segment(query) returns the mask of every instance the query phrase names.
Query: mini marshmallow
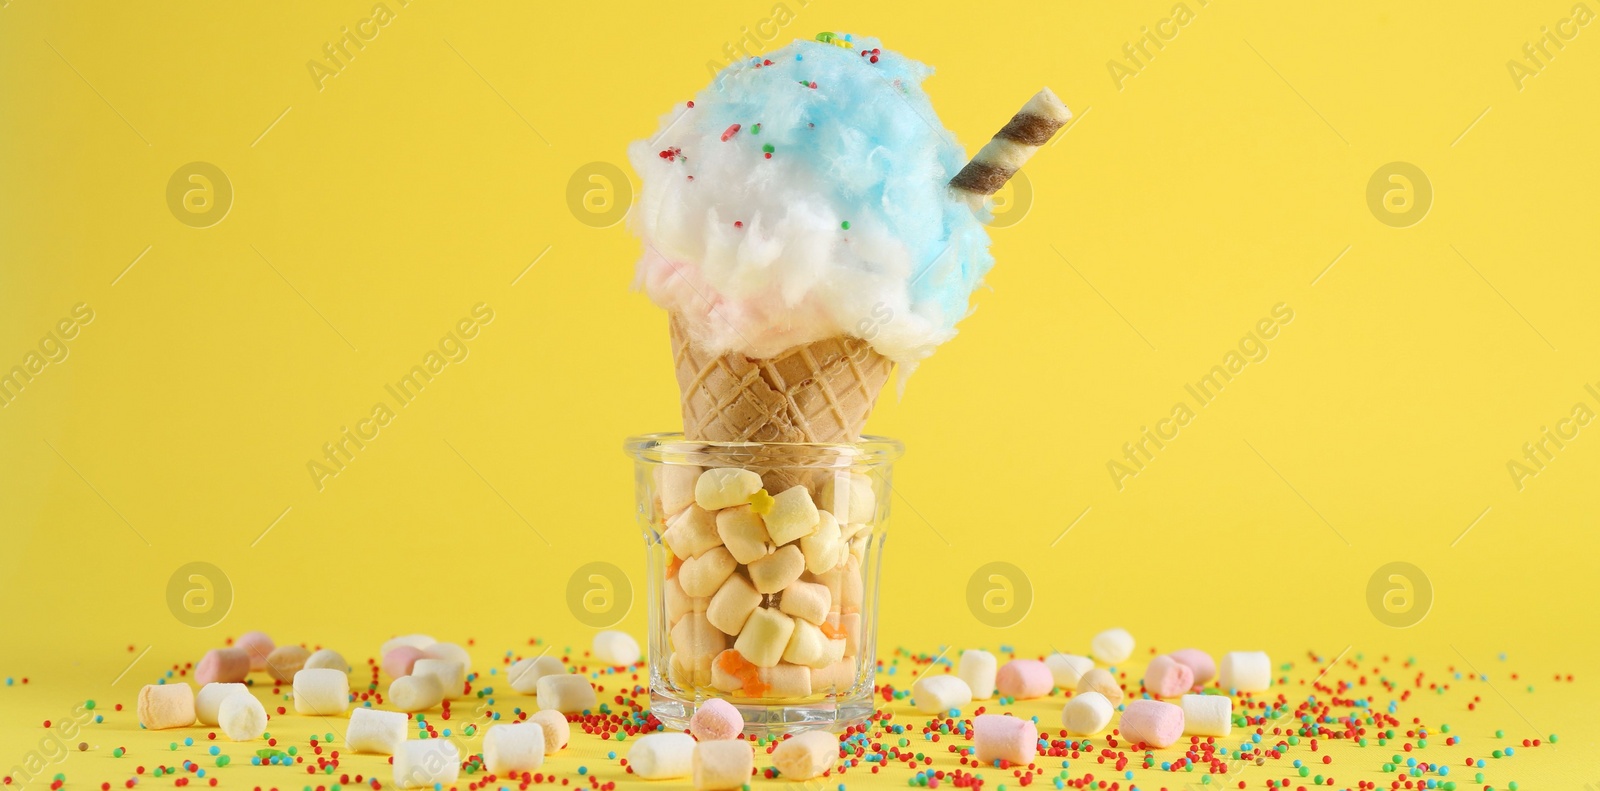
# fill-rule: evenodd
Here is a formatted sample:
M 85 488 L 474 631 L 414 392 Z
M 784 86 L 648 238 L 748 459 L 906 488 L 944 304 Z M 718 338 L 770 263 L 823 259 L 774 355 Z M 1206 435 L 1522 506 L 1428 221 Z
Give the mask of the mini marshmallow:
M 415 662 L 423 657 L 422 650 L 412 646 L 402 645 L 390 650 L 382 655 L 382 668 L 384 672 L 395 678 L 410 675 L 414 669 Z
M 485 734 L 482 751 L 486 768 L 491 772 L 499 774 L 530 771 L 541 767 L 545 759 L 544 730 L 538 723 L 523 722 L 510 724 L 491 725 Z
M 766 688 L 765 696 L 772 698 L 803 698 L 812 694 L 811 679 L 811 668 L 785 662 L 781 662 L 773 667 L 760 669 L 758 675 L 761 682 Z
M 1174 660 L 1189 667 L 1192 672 L 1195 687 L 1203 686 L 1216 677 L 1216 663 L 1210 655 L 1200 649 L 1188 648 L 1173 652 L 1169 656 Z
M 543 731 L 545 751 L 547 755 L 555 753 L 566 747 L 570 739 L 570 724 L 562 713 L 554 710 L 544 710 L 531 715 L 527 721 L 538 725 Z
M 635 775 L 646 780 L 679 779 L 689 777 L 693 770 L 693 754 L 696 742 L 690 734 L 667 732 L 653 732 L 635 739 L 627 754 L 627 763 Z
M 842 612 L 847 614 L 860 613 L 864 598 L 864 580 L 861 572 L 860 561 L 854 556 L 847 556 L 844 560 L 842 567 L 839 603 Z
M 773 543 L 780 546 L 788 544 L 812 533 L 820 522 L 819 512 L 805 486 L 794 486 L 774 496 L 770 511 L 765 517 L 765 524 Z
M 243 682 L 251 670 L 251 656 L 246 650 L 239 648 L 223 648 L 208 650 L 194 668 L 194 681 L 203 687 L 212 683 Z
M 1153 658 L 1147 668 L 1143 678 L 1143 686 L 1153 697 L 1166 698 L 1178 697 L 1191 689 L 1194 684 L 1193 672 L 1188 666 L 1177 661 L 1169 656 L 1164 655 Z
M 768 608 L 759 608 L 750 616 L 733 646 L 747 661 L 759 667 L 773 667 L 780 661 L 797 624 L 794 619 L 776 610 Z
M 1218 683 L 1225 690 L 1233 690 L 1239 692 L 1264 692 L 1270 687 L 1272 671 L 1270 659 L 1265 652 L 1230 652 L 1224 654 L 1218 666 Z
M 846 643 L 845 656 L 856 656 L 861 654 L 861 617 L 859 613 L 847 613 L 835 617 L 831 615 L 826 623 L 835 630 L 834 633 L 843 632 Z
M 1071 736 L 1092 736 L 1104 731 L 1112 719 L 1115 707 L 1104 695 L 1091 691 L 1077 694 L 1067 701 L 1062 710 L 1061 720 L 1064 728 Z
M 738 635 L 750 615 L 762 601 L 762 595 L 741 574 L 732 574 L 723 584 L 716 594 L 711 598 L 705 614 L 706 619 L 719 630 L 729 635 Z
M 283 645 L 273 650 L 266 660 L 266 670 L 271 677 L 280 683 L 292 683 L 294 675 L 302 670 L 311 653 L 306 649 L 297 645 Z
M 749 504 L 720 510 L 715 517 L 716 531 L 722 542 L 740 564 L 748 564 L 766 555 L 772 548 L 769 543 L 770 538 L 762 518 Z
M 506 673 L 508 682 L 514 691 L 524 694 L 536 693 L 538 680 L 547 675 L 566 673 L 567 671 L 559 658 L 548 655 L 526 658 L 514 662 Z
M 423 658 L 416 661 L 413 667 L 413 676 L 432 676 L 438 681 L 445 699 L 454 700 L 465 694 L 464 689 L 466 672 L 465 668 L 459 661 L 448 659 Z
M 789 619 L 794 626 L 788 643 L 782 655 L 783 661 L 814 668 L 825 667 L 838 661 L 843 657 L 844 643 L 843 639 L 831 640 L 816 626 L 803 620 Z
M 462 665 L 464 673 L 470 672 L 472 665 L 470 656 L 466 650 L 458 644 L 447 642 L 437 642 L 422 649 L 423 657 L 430 659 L 440 659 L 458 662 Z
M 299 671 L 294 677 L 293 686 L 295 713 L 325 716 L 336 716 L 345 713 L 349 704 L 349 686 L 347 674 L 342 670 L 312 668 Z
M 642 654 L 638 641 L 627 633 L 615 630 L 604 630 L 597 633 L 593 639 L 591 652 L 596 660 L 613 667 L 621 667 L 630 666 L 640 661 Z
M 861 474 L 835 475 L 824 482 L 819 493 L 819 501 L 822 507 L 837 516 L 841 524 L 859 524 L 873 521 L 876 503 L 871 479 Z
M 437 676 L 414 674 L 395 679 L 388 688 L 388 703 L 403 712 L 417 712 L 439 706 L 445 697 L 443 687 Z
M 688 690 L 698 687 L 706 686 L 711 684 L 711 664 L 709 660 L 697 661 L 687 664 L 685 660 L 677 654 L 672 654 L 669 659 L 668 666 L 668 678 L 671 684 L 681 690 Z
M 1043 697 L 1049 694 L 1054 685 L 1054 678 L 1050 670 L 1043 661 L 1030 659 L 1014 659 L 999 668 L 996 679 L 996 687 L 1001 695 L 1021 700 Z
M 575 674 L 558 674 L 542 677 L 537 684 L 537 703 L 540 710 L 552 710 L 567 714 L 580 713 L 598 708 L 597 694 L 586 676 Z
M 957 674 L 968 686 L 974 700 L 987 700 L 994 696 L 997 674 L 997 658 L 989 652 L 979 649 L 967 649 L 962 652 L 957 665 Z
M 1121 736 L 1134 745 L 1141 743 L 1158 748 L 1166 748 L 1176 743 L 1184 732 L 1184 713 L 1182 708 L 1174 704 L 1155 700 L 1139 699 L 1128 702 L 1124 708 L 1119 727 Z
M 218 711 L 221 703 L 228 697 L 234 694 L 251 694 L 248 687 L 241 683 L 222 683 L 214 682 L 203 685 L 195 697 L 195 708 L 198 721 L 203 725 L 214 726 L 218 724 Z
M 449 739 L 436 738 L 432 739 L 405 741 L 400 745 L 392 760 L 394 784 L 403 789 L 453 785 L 459 776 L 460 756 L 456 746 Z
M 694 502 L 695 485 L 702 471 L 698 466 L 671 464 L 663 464 L 655 467 L 654 473 L 657 491 L 664 514 L 670 517 L 679 513 Z
M 724 547 L 719 546 L 704 552 L 701 556 L 684 559 L 676 577 L 685 592 L 692 597 L 711 597 L 735 570 L 738 565 L 729 551 Z
M 737 738 L 743 730 L 744 722 L 741 714 L 737 708 L 730 703 L 720 698 L 710 698 L 702 703 L 691 717 L 687 731 L 700 741 L 724 740 Z
M 1095 668 L 1083 674 L 1077 687 L 1076 692 L 1080 694 L 1087 692 L 1097 692 L 1103 695 L 1115 706 L 1121 704 L 1124 698 L 1124 693 L 1121 687 L 1112 675 L 1106 670 L 1099 668 Z
M 825 730 L 813 730 L 794 735 L 778 744 L 771 754 L 771 761 L 785 780 L 796 781 L 819 777 L 834 767 L 839 759 L 839 737 Z
M 155 730 L 191 726 L 196 722 L 195 697 L 193 689 L 185 682 L 163 685 L 145 685 L 139 692 L 137 702 L 137 714 L 139 722 L 147 729 Z
M 751 496 L 763 488 L 760 475 L 752 471 L 738 468 L 714 468 L 705 470 L 696 480 L 694 494 L 695 503 L 702 509 L 712 511 L 748 503 Z
M 410 634 L 394 637 L 384 642 L 380 648 L 380 655 L 386 654 L 398 647 L 407 646 L 420 650 L 438 641 L 431 636 L 423 634 Z
M 692 779 L 694 788 L 698 791 L 728 791 L 741 788 L 750 781 L 754 765 L 753 748 L 749 742 L 738 740 L 698 741 L 692 755 Z
M 1082 656 L 1059 653 L 1053 653 L 1044 660 L 1046 665 L 1051 671 L 1055 686 L 1063 690 L 1075 690 L 1081 679 L 1082 675 L 1095 667 L 1092 659 Z
M 358 752 L 393 755 L 406 738 L 407 714 L 396 711 L 385 711 L 363 707 L 352 709 L 344 743 L 350 750 Z
M 686 559 L 699 556 L 712 549 L 721 545 L 722 541 L 717 531 L 717 522 L 713 513 L 697 506 L 692 506 L 667 523 L 667 528 L 662 534 L 662 539 L 675 556 Z
M 320 649 L 309 656 L 302 669 L 331 669 L 348 674 L 351 668 L 347 661 L 336 651 L 329 649 Z
M 1224 695 L 1200 695 L 1191 694 L 1182 696 L 1179 703 L 1184 715 L 1184 735 L 1222 737 L 1230 736 L 1232 724 L 1231 712 L 1232 700 Z
M 780 611 L 811 623 L 820 625 L 826 619 L 831 601 L 831 594 L 825 586 L 811 582 L 797 581 L 782 590 L 780 600 Z
M 674 575 L 665 579 L 664 584 L 665 593 L 664 597 L 669 625 L 674 627 L 682 617 L 691 612 L 705 612 L 709 605 L 709 599 L 704 597 L 698 598 L 687 596 L 676 576 Z
M 854 658 L 847 657 L 822 669 L 810 669 L 810 687 L 817 692 L 835 692 L 846 691 L 855 686 L 857 666 Z M 970 689 L 967 697 L 970 701 Z
M 964 708 L 972 702 L 972 693 L 966 682 L 957 676 L 946 674 L 928 674 L 914 682 L 911 689 L 911 700 L 914 707 L 921 713 L 932 715 L 947 715 L 950 710 Z
M 806 569 L 814 574 L 825 572 L 840 565 L 849 552 L 849 546 L 843 539 L 839 524 L 835 518 L 826 511 L 819 511 L 819 522 L 814 532 L 799 539 L 799 546 L 805 558 Z
M 229 695 L 219 705 L 217 715 L 219 729 L 233 741 L 251 741 L 259 738 L 265 733 L 268 722 L 266 710 L 259 700 L 250 694 Z
M 261 671 L 266 669 L 266 660 L 275 647 L 273 640 L 263 632 L 257 631 L 251 631 L 239 636 L 233 643 L 233 647 L 246 651 L 250 659 L 250 670 L 255 671 Z
M 687 668 L 697 668 L 703 663 L 708 665 L 711 659 L 728 647 L 728 636 L 711 624 L 707 614 L 696 613 L 684 617 L 670 633 L 670 639 L 674 654 Z
M 751 581 L 756 590 L 764 594 L 778 593 L 799 579 L 805 569 L 806 559 L 801 549 L 794 545 L 786 545 L 748 565 L 747 569 Z
M 984 714 L 973 718 L 974 742 L 977 761 L 981 764 L 990 764 L 999 759 L 1015 765 L 1025 765 L 1031 763 L 1037 755 L 1038 728 L 1032 720 L 997 714 Z
M 1100 633 L 1091 640 L 1091 655 L 1098 661 L 1109 665 L 1113 665 L 1126 661 L 1131 655 L 1135 646 L 1134 638 L 1127 630 L 1120 628 L 1115 628 Z

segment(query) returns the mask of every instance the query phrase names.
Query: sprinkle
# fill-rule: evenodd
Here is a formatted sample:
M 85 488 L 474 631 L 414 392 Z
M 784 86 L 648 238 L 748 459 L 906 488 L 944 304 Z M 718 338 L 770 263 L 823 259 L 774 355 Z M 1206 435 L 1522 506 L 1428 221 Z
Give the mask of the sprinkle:
M 843 221 L 841 224 L 841 229 L 845 230 L 849 230 L 850 226 L 850 221 Z
M 731 125 L 721 134 L 720 139 L 722 142 L 726 142 L 741 129 L 741 125 L 737 123 Z
M 734 227 L 737 228 L 741 228 L 744 226 L 743 225 L 742 221 L 735 221 L 734 223 Z
M 761 129 L 761 123 L 757 123 L 752 126 L 751 131 L 752 134 L 759 134 Z

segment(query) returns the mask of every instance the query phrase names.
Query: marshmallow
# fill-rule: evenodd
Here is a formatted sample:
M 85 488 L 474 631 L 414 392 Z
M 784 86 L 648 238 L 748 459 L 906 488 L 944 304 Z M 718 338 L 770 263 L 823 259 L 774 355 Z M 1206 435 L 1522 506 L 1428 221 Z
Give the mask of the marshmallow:
M 819 501 L 824 509 L 836 515 L 841 523 L 863 524 L 874 521 L 876 502 L 871 479 L 861 474 L 839 474 L 824 482 L 819 493 Z
M 538 723 L 522 722 L 511 724 L 502 724 L 490 726 L 484 738 L 482 753 L 486 768 L 491 772 L 499 774 L 530 771 L 541 767 L 546 755 L 543 729 Z
M 1203 686 L 1216 677 L 1216 664 L 1210 655 L 1200 649 L 1188 648 L 1173 652 L 1169 656 L 1174 660 L 1189 667 L 1192 672 L 1195 687 Z
M 711 597 L 705 612 L 705 616 L 712 626 L 729 635 L 738 635 L 750 615 L 762 601 L 762 595 L 741 574 L 732 574 L 722 585 L 715 595 Z
M 750 781 L 754 765 L 753 748 L 749 742 L 737 740 L 699 741 L 694 748 L 691 761 L 693 786 L 698 791 L 728 791 L 741 788 Z
M 720 510 L 715 517 L 716 531 L 722 542 L 740 564 L 748 564 L 771 552 L 770 538 L 762 518 L 749 504 Z
M 669 517 L 678 514 L 694 502 L 695 485 L 702 471 L 698 466 L 663 464 L 654 468 L 656 488 L 664 514 Z
M 758 678 L 765 689 L 762 694 L 767 697 L 778 698 L 803 698 L 812 694 L 811 679 L 811 668 L 784 662 L 780 662 L 777 666 L 759 669 Z
M 691 506 L 667 523 L 667 528 L 662 534 L 662 539 L 676 557 L 687 559 L 693 557 L 697 557 L 723 543 L 717 531 L 717 521 L 713 513 L 697 506 Z
M 537 684 L 537 703 L 540 710 L 554 710 L 566 714 L 580 713 L 598 708 L 597 695 L 592 685 L 585 676 L 576 674 L 559 674 L 542 677 Z
M 233 741 L 250 741 L 259 738 L 265 733 L 268 722 L 268 717 L 263 705 L 252 694 L 228 695 L 219 705 L 217 715 L 219 729 Z
M 1062 710 L 1061 720 L 1064 728 L 1071 736 L 1092 736 L 1104 731 L 1113 717 L 1114 705 L 1101 693 L 1089 691 L 1077 694 L 1067 701 Z
M 388 703 L 403 712 L 418 712 L 440 705 L 444 698 L 443 688 L 437 676 L 414 674 L 395 679 L 388 688 Z
M 1094 668 L 1083 674 L 1077 687 L 1076 692 L 1080 694 L 1087 692 L 1097 692 L 1103 695 L 1115 706 L 1121 704 L 1124 698 L 1124 692 L 1114 677 L 1106 669 Z
M 711 666 L 711 686 L 725 693 L 741 692 L 750 697 L 806 697 L 812 693 L 811 678 L 811 668 L 781 662 L 771 667 L 760 667 L 746 660 L 738 650 L 730 649 L 719 654 Z
M 407 716 L 404 712 L 385 711 L 363 707 L 357 707 L 351 711 L 345 739 L 346 746 L 353 751 L 389 755 L 393 755 L 406 737 Z
M 463 676 L 471 670 L 472 664 L 470 656 L 464 648 L 457 644 L 446 642 L 437 642 L 422 649 L 423 657 L 429 659 L 442 659 L 460 663 L 463 669 Z
M 382 655 L 382 668 L 384 672 L 395 678 L 409 675 L 413 672 L 415 662 L 424 656 L 421 649 L 411 646 L 403 645 L 392 649 Z
M 709 661 L 695 662 L 688 665 L 678 654 L 674 654 L 669 657 L 668 668 L 668 679 L 671 684 L 681 690 L 691 690 L 692 688 L 706 686 L 711 683 L 711 665 Z
M 379 655 L 386 654 L 397 647 L 408 646 L 420 650 L 438 641 L 431 636 L 423 634 L 410 634 L 392 638 L 381 645 Z
M 691 612 L 705 612 L 709 607 L 709 597 L 691 597 L 684 592 L 677 576 L 673 575 L 665 579 L 664 585 L 665 593 L 664 597 L 669 625 L 676 626 L 679 620 L 685 615 Z
M 1037 755 L 1038 729 L 1032 720 L 997 714 L 985 714 L 974 717 L 973 724 L 976 759 L 981 764 L 990 764 L 999 759 L 1015 765 L 1025 765 L 1031 763 Z
M 689 777 L 693 770 L 693 754 L 696 742 L 689 734 L 666 732 L 653 732 L 635 739 L 627 754 L 627 763 L 635 775 L 646 780 L 679 779 Z
M 1191 689 L 1194 684 L 1193 672 L 1188 666 L 1177 661 L 1170 656 L 1162 655 L 1152 659 L 1145 672 L 1143 679 L 1144 688 L 1155 698 L 1168 698 L 1180 696 Z
M 698 670 L 703 665 L 708 672 L 710 660 L 727 648 L 728 637 L 710 622 L 707 614 L 695 613 L 683 618 L 669 635 L 675 658 L 679 659 L 686 668 Z
M 140 724 L 149 729 L 154 730 L 192 726 L 196 720 L 194 691 L 186 682 L 162 685 L 146 685 L 139 692 L 137 702 L 137 714 Z
M 218 710 L 222 702 L 228 697 L 234 694 L 251 694 L 248 687 L 241 683 L 224 683 L 214 682 L 203 685 L 195 697 L 195 708 L 198 721 L 203 725 L 214 726 L 218 724 Z
M 294 675 L 302 670 L 311 653 L 306 649 L 297 645 L 286 645 L 275 648 L 266 659 L 266 669 L 269 675 L 276 681 L 280 683 L 292 683 Z
M 686 594 L 695 597 L 711 597 L 735 570 L 738 565 L 731 554 L 725 547 L 717 546 L 696 557 L 684 559 L 677 575 L 678 580 Z
M 347 661 L 337 652 L 331 649 L 320 649 L 309 656 L 302 669 L 331 669 L 348 674 L 351 668 Z
M 747 661 L 759 667 L 771 667 L 776 665 L 782 657 L 794 632 L 796 620 L 776 610 L 768 608 L 759 608 L 750 616 L 733 646 Z
M 347 674 L 342 670 L 310 668 L 299 671 L 293 679 L 294 704 L 296 713 L 324 716 L 335 716 L 344 714 L 349 704 L 349 687 Z
M 700 704 L 690 720 L 687 731 L 700 741 L 712 741 L 738 738 L 744 727 L 744 721 L 738 709 L 730 703 L 720 698 L 711 698 Z
M 831 594 L 825 586 L 813 582 L 796 581 L 783 589 L 780 599 L 779 611 L 820 626 L 826 618 L 831 601 Z
M 543 730 L 544 742 L 544 748 L 547 755 L 555 753 L 566 747 L 570 739 L 570 724 L 561 712 L 550 710 L 545 710 L 531 715 L 527 721 L 536 724 Z
M 1231 709 L 1232 705 L 1231 699 L 1222 695 L 1202 695 L 1188 694 L 1181 697 L 1179 704 L 1183 711 L 1184 719 L 1184 735 L 1226 737 L 1230 734 L 1232 725 Z
M 859 613 L 847 613 L 849 614 L 837 615 L 831 614 L 825 624 L 832 630 L 831 634 L 837 634 L 842 632 L 846 643 L 845 656 L 857 656 L 862 654 L 860 641 L 861 633 L 861 617 Z
M 806 559 L 801 549 L 793 545 L 786 545 L 748 565 L 747 569 L 752 583 L 757 591 L 766 594 L 778 593 L 800 578 L 801 574 L 805 572 Z
M 696 480 L 694 494 L 695 503 L 702 509 L 712 511 L 748 503 L 751 496 L 762 489 L 761 477 L 753 471 L 737 468 L 714 468 L 705 470 Z
M 553 656 L 546 655 L 522 659 L 512 664 L 506 673 L 508 682 L 514 691 L 524 694 L 536 693 L 538 680 L 547 675 L 566 673 L 567 671 L 561 660 Z
M 825 668 L 811 669 L 810 674 L 810 685 L 812 689 L 821 692 L 837 693 L 841 691 L 847 691 L 854 687 L 856 680 L 856 662 L 854 658 L 847 657 Z M 968 694 L 970 699 L 970 690 Z
M 957 665 L 957 675 L 968 685 L 974 700 L 987 700 L 994 696 L 997 674 L 997 659 L 992 653 L 978 649 L 968 649 L 962 652 Z
M 624 632 L 613 630 L 604 630 L 597 633 L 593 639 L 591 652 L 595 659 L 609 666 L 616 667 L 630 666 L 640 661 L 642 654 L 639 644 L 635 638 Z
M 455 745 L 449 739 L 435 738 L 402 742 L 392 759 L 394 784 L 403 789 L 453 785 L 458 778 L 460 767 L 460 755 Z
M 1184 732 L 1184 710 L 1177 705 L 1157 700 L 1139 699 L 1128 702 L 1124 708 L 1119 727 L 1121 736 L 1134 745 L 1141 743 L 1158 748 L 1168 747 L 1176 743 Z
M 1014 659 L 999 668 L 996 679 L 997 689 L 1001 695 L 1018 699 L 1029 699 L 1047 696 L 1054 685 L 1054 678 L 1049 668 L 1041 660 L 1025 659 Z
M 936 675 L 930 674 L 924 676 L 913 683 L 911 690 L 911 700 L 914 707 L 921 713 L 932 715 L 946 715 L 950 710 L 963 708 L 972 702 L 972 692 L 964 680 L 954 675 L 942 674 Z
M 782 655 L 784 661 L 813 668 L 823 668 L 840 661 L 844 656 L 845 643 L 843 639 L 830 639 L 816 626 L 803 620 L 789 619 L 794 626 L 790 639 Z
M 1241 692 L 1264 692 L 1270 687 L 1272 671 L 1269 656 L 1263 652 L 1230 652 L 1224 654 L 1218 666 L 1218 682 L 1223 689 Z
M 250 670 L 255 671 L 266 670 L 266 658 L 274 650 L 275 645 L 272 639 L 264 633 L 259 631 L 251 631 L 239 636 L 234 640 L 233 647 L 246 651 L 250 659 Z
M 839 737 L 827 731 L 813 730 L 794 735 L 778 744 L 771 754 L 771 761 L 785 780 L 796 781 L 819 777 L 834 767 L 839 759 Z
M 1046 665 L 1052 673 L 1054 685 L 1063 690 L 1074 690 L 1080 682 L 1082 675 L 1095 667 L 1092 659 L 1082 656 L 1058 653 L 1053 653 L 1044 660 Z
M 413 668 L 413 676 L 432 676 L 438 681 L 445 699 L 453 700 L 461 697 L 464 693 L 466 669 L 458 660 L 446 659 L 422 658 L 415 662 Z
M 800 549 L 804 555 L 806 569 L 814 574 L 825 572 L 840 565 L 849 552 L 849 546 L 843 539 L 839 524 L 835 518 L 826 511 L 819 511 L 819 521 L 815 531 L 799 540 Z
M 774 496 L 772 506 L 765 518 L 766 527 L 774 544 L 782 546 L 811 534 L 820 522 L 819 512 L 805 486 L 794 486 Z
M 246 650 L 239 648 L 224 648 L 208 650 L 194 668 L 194 681 L 202 686 L 214 683 L 243 682 L 251 669 L 251 656 Z
M 840 586 L 839 601 L 841 612 L 848 614 L 859 613 L 864 599 L 864 582 L 861 572 L 859 559 L 852 555 L 845 558 L 840 576 Z
M 1094 637 L 1091 642 L 1091 655 L 1098 661 L 1109 665 L 1113 665 L 1126 661 L 1131 655 L 1135 646 L 1134 637 L 1126 630 L 1119 627 L 1102 632 Z

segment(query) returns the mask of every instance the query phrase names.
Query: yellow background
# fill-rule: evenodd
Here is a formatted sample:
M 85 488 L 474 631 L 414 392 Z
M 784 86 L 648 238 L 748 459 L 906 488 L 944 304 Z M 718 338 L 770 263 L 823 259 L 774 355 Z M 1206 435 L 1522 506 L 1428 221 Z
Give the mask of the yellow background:
M 1546 788 L 1600 781 L 1577 760 L 1600 747 L 1594 707 L 1600 424 L 1591 424 L 1519 492 L 1505 466 L 1580 401 L 1599 411 L 1600 329 L 1595 328 L 1596 80 L 1600 75 L 1600 26 L 1589 24 L 1519 90 L 1506 65 L 1571 3 L 1187 3 L 1194 17 L 1137 75 L 1116 83 L 1107 62 L 1173 12 L 1170 2 L 1035 4 L 1016 7 L 811 1 L 764 48 L 827 30 L 862 32 L 939 70 L 925 85 L 943 121 L 973 151 L 1041 84 L 1055 88 L 1079 119 L 1026 168 L 1035 194 L 1026 217 L 992 233 L 997 265 L 957 337 L 879 405 L 868 429 L 904 440 L 882 604 L 884 648 L 1009 643 L 1028 653 L 1084 649 L 1094 631 L 1125 624 L 1146 644 L 1334 655 L 1344 647 L 1491 673 L 1483 722 L 1563 734 L 1563 746 L 1525 764 L 1567 764 Z M 590 561 L 611 561 L 643 581 L 625 436 L 679 425 L 663 314 L 628 288 L 639 245 L 622 224 L 594 229 L 567 201 L 568 178 L 589 162 L 613 162 L 628 171 L 623 148 L 708 81 L 707 61 L 773 16 L 770 2 L 662 4 L 409 2 L 344 70 L 318 85 L 305 64 L 372 11 L 370 2 L 79 4 L 0 0 L 0 366 L 15 366 L 80 301 L 96 318 L 0 415 L 0 675 L 32 676 L 30 688 L 0 688 L 5 766 L 35 740 L 36 720 L 109 686 L 136 646 L 153 647 L 124 687 L 252 627 L 366 657 L 386 635 L 420 630 L 497 651 L 536 635 L 583 644 L 588 633 L 564 606 L 567 577 Z M 305 466 L 371 407 L 480 301 L 495 312 L 469 349 L 319 493 Z M 1226 391 L 1119 492 L 1105 466 L 1175 403 L 1279 302 L 1296 316 Z M 167 577 L 191 560 L 216 564 L 235 590 L 228 617 L 208 630 L 183 626 L 166 607 Z M 1010 561 L 1031 580 L 1033 607 L 1017 627 L 993 630 L 968 612 L 967 578 L 989 561 Z M 1367 606 L 1367 578 L 1392 560 L 1416 564 L 1434 598 L 1428 617 L 1407 630 L 1385 627 Z M 169 177 L 196 160 L 218 166 L 235 190 L 229 213 L 209 229 L 182 225 L 165 198 Z M 1381 224 L 1365 198 L 1369 177 L 1396 160 L 1420 167 L 1434 189 L 1427 217 L 1407 229 Z M 1541 681 L 1533 694 L 1503 678 L 1508 669 Z M 642 633 L 642 598 L 621 624 Z

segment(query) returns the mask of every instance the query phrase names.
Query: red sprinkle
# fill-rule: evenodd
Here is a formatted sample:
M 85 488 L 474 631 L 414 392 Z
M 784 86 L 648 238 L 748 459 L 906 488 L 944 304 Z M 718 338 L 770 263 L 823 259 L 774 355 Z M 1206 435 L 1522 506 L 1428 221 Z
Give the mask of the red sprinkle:
M 726 142 L 738 132 L 742 129 L 740 124 L 735 123 L 731 125 L 721 134 L 720 139 L 722 142 Z

